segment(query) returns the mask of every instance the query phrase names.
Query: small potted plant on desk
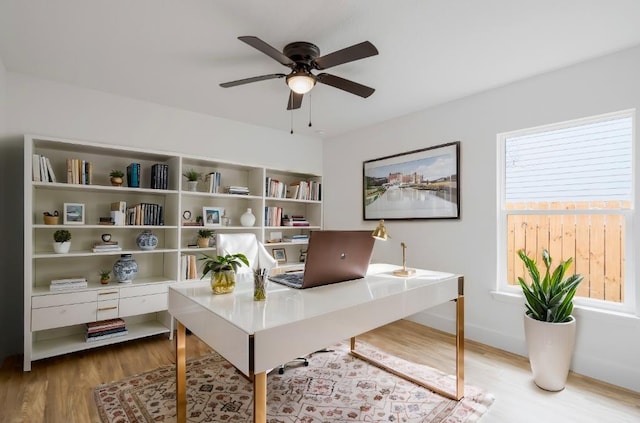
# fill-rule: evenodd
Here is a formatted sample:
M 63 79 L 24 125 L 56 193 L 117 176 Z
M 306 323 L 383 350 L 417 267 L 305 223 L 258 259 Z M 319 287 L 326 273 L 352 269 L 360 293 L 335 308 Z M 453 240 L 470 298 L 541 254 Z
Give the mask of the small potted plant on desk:
M 214 294 L 224 294 L 233 292 L 235 285 L 235 274 L 238 268 L 243 265 L 250 266 L 247 257 L 241 253 L 229 254 L 223 256 L 219 255 L 215 257 L 204 254 L 202 258 L 198 259 L 204 261 L 203 273 L 202 278 L 212 271 L 211 280 L 211 288 Z
M 201 177 L 201 173 L 193 169 L 189 169 L 183 173 L 183 176 L 187 178 L 188 182 L 188 187 L 189 191 L 196 191 L 197 189 L 197 185 L 198 181 Z
M 518 277 L 518 281 L 523 291 L 526 309 L 524 320 L 525 335 L 534 382 L 541 388 L 550 391 L 558 391 L 563 389 L 568 375 L 575 341 L 576 321 L 572 315 L 573 307 L 573 298 L 580 283 L 583 279 L 582 275 L 574 274 L 566 278 L 564 276 L 572 262 L 572 257 L 562 262 L 552 272 L 550 269 L 552 261 L 548 251 L 544 249 L 541 253 L 545 268 L 542 278 L 536 262 L 532 259 L 522 250 L 518 251 L 518 255 L 525 265 L 531 279 L 529 286 L 522 277 Z
M 112 169 L 110 173 L 110 181 L 113 186 L 121 186 L 123 183 L 124 172 L 116 169 Z
M 202 229 L 198 231 L 198 235 L 197 244 L 199 248 L 207 248 L 209 245 L 210 239 L 213 235 L 213 231 L 208 229 Z
M 110 280 L 111 269 L 102 269 L 98 272 L 100 276 L 100 283 L 103 284 L 108 284 Z
M 70 249 L 70 245 L 71 235 L 70 231 L 62 229 L 55 231 L 53 235 L 54 240 L 53 247 L 55 253 L 61 254 L 68 253 Z

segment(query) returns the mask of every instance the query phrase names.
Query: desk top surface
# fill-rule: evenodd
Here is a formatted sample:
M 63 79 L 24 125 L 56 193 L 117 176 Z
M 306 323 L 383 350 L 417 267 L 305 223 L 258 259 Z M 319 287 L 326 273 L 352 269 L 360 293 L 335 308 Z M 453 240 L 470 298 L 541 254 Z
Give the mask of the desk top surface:
M 457 286 L 459 275 L 435 271 L 417 269 L 415 275 L 408 278 L 393 276 L 392 271 L 398 269 L 398 265 L 380 264 L 370 264 L 367 277 L 308 289 L 293 289 L 271 281 L 267 283 L 267 299 L 263 301 L 253 301 L 253 279 L 250 273 L 238 274 L 235 291 L 231 294 L 215 295 L 211 291 L 209 279 L 171 284 L 169 290 L 169 312 L 172 312 L 171 296 L 177 295 L 187 297 L 192 305 L 196 305 L 230 322 L 248 334 L 253 334 L 262 330 L 296 321 L 309 319 L 319 315 L 398 295 L 412 295 L 431 286 L 446 285 Z

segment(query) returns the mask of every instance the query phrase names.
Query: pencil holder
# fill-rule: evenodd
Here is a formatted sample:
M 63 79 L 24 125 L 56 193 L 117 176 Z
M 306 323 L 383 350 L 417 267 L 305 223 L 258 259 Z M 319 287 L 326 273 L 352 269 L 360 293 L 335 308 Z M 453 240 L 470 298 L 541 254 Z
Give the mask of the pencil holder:
M 254 272 L 254 301 L 262 301 L 266 300 L 266 269 L 255 269 Z

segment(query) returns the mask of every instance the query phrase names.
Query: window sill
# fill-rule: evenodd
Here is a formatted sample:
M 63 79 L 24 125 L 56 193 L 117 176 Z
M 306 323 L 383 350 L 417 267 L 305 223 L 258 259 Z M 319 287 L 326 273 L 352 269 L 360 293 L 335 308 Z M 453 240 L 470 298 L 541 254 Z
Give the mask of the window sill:
M 636 325 L 640 323 L 640 316 L 637 315 L 631 312 L 627 312 L 603 309 L 582 305 L 574 305 L 574 314 L 579 317 L 591 318 L 599 320 L 611 320 L 618 324 L 623 321 L 633 325 Z M 493 290 L 489 292 L 494 300 L 510 304 L 520 304 L 524 306 L 524 300 L 522 294 L 517 293 L 503 292 Z

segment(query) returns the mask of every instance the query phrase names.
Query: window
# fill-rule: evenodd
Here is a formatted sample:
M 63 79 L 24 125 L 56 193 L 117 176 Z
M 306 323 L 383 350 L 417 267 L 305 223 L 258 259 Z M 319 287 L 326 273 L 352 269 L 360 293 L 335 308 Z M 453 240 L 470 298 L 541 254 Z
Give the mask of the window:
M 633 195 L 633 163 L 634 109 L 600 116 L 498 135 L 500 162 L 499 250 L 499 291 L 519 291 L 517 276 L 529 278 L 516 252 L 522 248 L 541 263 L 541 250 L 547 248 L 556 265 L 571 256 L 574 261 L 570 271 L 585 275 L 576 295 L 576 303 L 623 311 L 633 311 L 635 290 L 631 273 L 631 260 L 624 259 L 626 252 L 632 251 L 631 221 L 634 204 Z

